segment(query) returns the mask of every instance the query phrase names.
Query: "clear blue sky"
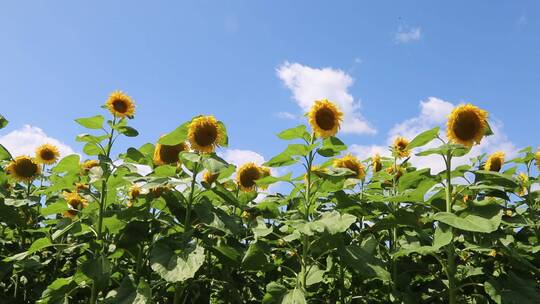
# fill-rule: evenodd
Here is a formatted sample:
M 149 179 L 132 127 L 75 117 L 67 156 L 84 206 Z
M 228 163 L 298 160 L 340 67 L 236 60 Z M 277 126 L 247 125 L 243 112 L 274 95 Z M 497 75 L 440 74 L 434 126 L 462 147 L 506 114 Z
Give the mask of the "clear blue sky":
M 516 146 L 539 145 L 538 122 L 540 108 L 540 3 L 535 1 L 388 1 L 221 1 L 32 1 L 5 1 L 0 4 L 0 112 L 10 120 L 10 128 L 0 131 L 1 135 L 28 124 L 42 128 L 48 135 L 65 142 L 81 152 L 82 148 L 73 138 L 82 131 L 72 119 L 106 112 L 99 108 L 112 90 L 121 89 L 131 95 L 137 103 L 136 119 L 131 124 L 140 130 L 141 137 L 122 140 L 127 147 L 150 142 L 197 114 L 213 114 L 227 124 L 232 148 L 255 150 L 268 158 L 284 147 L 275 136 L 277 132 L 299 122 L 276 117 L 278 112 L 300 113 L 300 107 L 292 100 L 291 92 L 276 75 L 276 69 L 287 60 L 315 68 L 331 67 L 348 73 L 355 80 L 348 92 L 362 103 L 361 113 L 378 131 L 377 135 L 348 134 L 341 137 L 349 144 L 384 144 L 387 131 L 395 124 L 418 115 L 420 101 L 432 96 L 455 103 L 467 101 L 483 107 L 504 123 L 504 131 Z M 408 42 L 396 43 L 396 33 L 401 30 L 420 29 L 420 36 Z

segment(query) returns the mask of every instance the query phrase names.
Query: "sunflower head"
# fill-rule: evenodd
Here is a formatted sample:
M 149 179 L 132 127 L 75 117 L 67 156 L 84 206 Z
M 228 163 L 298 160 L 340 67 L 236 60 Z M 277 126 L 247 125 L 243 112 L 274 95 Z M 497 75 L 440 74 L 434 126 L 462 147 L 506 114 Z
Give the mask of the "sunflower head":
M 382 168 L 381 158 L 379 154 L 377 152 L 372 158 L 372 162 L 373 172 L 379 172 Z
M 95 160 L 87 160 L 81 164 L 81 166 L 84 172 L 87 173 L 91 169 L 95 167 L 99 166 L 99 161 Z
M 135 199 L 139 197 L 141 194 L 142 190 L 139 186 L 135 185 L 133 185 L 129 190 L 129 195 L 131 199 Z
M 486 162 L 485 166 L 485 170 L 490 171 L 498 172 L 501 170 L 502 166 L 504 163 L 505 153 L 500 151 L 498 151 L 489 156 L 489 157 Z
M 17 181 L 30 183 L 39 176 L 41 172 L 41 168 L 39 164 L 32 158 L 28 156 L 20 156 L 17 157 L 9 163 L 6 169 L 7 173 L 17 180 Z
M 54 164 L 59 158 L 60 154 L 58 149 L 56 146 L 49 144 L 43 144 L 36 149 L 36 154 L 35 158 L 39 163 L 49 165 Z
M 409 142 L 406 138 L 399 136 L 394 139 L 394 140 L 392 148 L 395 156 L 398 158 L 404 158 L 409 156 L 410 154 L 410 149 L 407 148 L 409 144 Z
M 260 179 L 263 173 L 260 167 L 254 163 L 250 162 L 243 165 L 237 170 L 237 174 L 236 179 L 237 179 L 237 183 L 242 191 L 247 192 L 253 191 L 256 187 L 256 180 Z
M 133 118 L 135 110 L 135 105 L 131 97 L 121 91 L 113 91 L 110 95 L 106 102 L 106 106 L 112 114 L 116 117 L 125 118 L 123 117 Z
M 394 168 L 394 166 L 391 166 L 387 168 L 386 171 L 388 174 L 393 175 L 395 174 L 395 178 L 396 182 L 403 174 L 403 170 L 404 171 L 402 167 L 401 166 L 397 166 L 397 168 Z M 390 181 L 389 181 L 390 183 L 392 182 Z
M 354 172 L 354 173 L 353 177 L 359 179 L 364 179 L 366 174 L 364 166 L 361 163 L 357 158 L 351 154 L 348 154 L 343 157 L 335 160 L 334 159 L 333 166 L 336 168 L 345 168 L 350 170 Z
M 202 180 L 209 185 L 210 185 L 216 181 L 219 176 L 219 173 L 211 173 L 213 172 L 206 170 L 203 175 Z
M 447 123 L 447 136 L 450 141 L 470 148 L 475 144 L 479 144 L 486 132 L 488 128 L 487 122 L 488 116 L 487 112 L 471 104 L 465 104 L 455 107 L 449 116 Z
M 520 184 L 520 187 L 518 191 L 518 195 L 523 196 L 525 196 L 527 192 L 527 187 L 529 182 L 529 178 L 527 174 L 523 172 L 520 172 L 518 176 L 518 180 Z
M 215 148 L 221 144 L 223 136 L 223 131 L 220 125 L 214 116 L 199 116 L 201 117 L 194 118 L 189 125 L 188 130 L 188 138 L 191 146 L 193 150 L 205 153 L 209 153 L 214 152 Z
M 540 147 L 535 154 L 535 158 L 537 167 L 540 172 Z
M 65 212 L 64 215 L 68 217 L 74 217 L 77 213 L 79 211 L 87 207 L 88 205 L 87 200 L 82 197 L 77 193 L 70 193 L 66 192 L 65 194 L 64 192 L 64 197 L 68 204 L 70 208 L 70 209 Z
M 188 146 L 183 142 L 176 145 L 163 145 L 158 143 L 155 148 L 153 158 L 154 164 L 157 165 L 173 164 L 178 163 L 179 159 L 179 153 L 183 151 L 188 151 Z
M 156 198 L 159 198 L 163 193 L 171 190 L 172 189 L 168 186 L 157 186 L 157 187 L 149 189 L 149 193 L 152 197 Z
M 320 137 L 325 138 L 335 135 L 338 131 L 342 122 L 343 114 L 336 105 L 332 102 L 326 99 L 322 100 L 316 100 L 310 110 L 308 114 L 309 122 L 315 134 Z
M 84 183 L 75 183 L 75 192 L 79 192 L 87 190 L 89 190 L 89 185 Z

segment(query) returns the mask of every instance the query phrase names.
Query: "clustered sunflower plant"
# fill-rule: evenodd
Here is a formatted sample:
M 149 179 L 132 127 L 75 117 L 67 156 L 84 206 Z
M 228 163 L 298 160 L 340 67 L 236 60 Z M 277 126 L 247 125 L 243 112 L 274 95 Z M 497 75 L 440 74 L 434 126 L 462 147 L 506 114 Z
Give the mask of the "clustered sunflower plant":
M 540 152 L 526 147 L 513 159 L 506 160 L 503 152 L 477 156 L 466 162 L 469 151 L 491 134 L 487 112 L 471 104 L 459 105 L 450 114 L 444 136 L 437 127 L 411 138 L 397 137 L 385 153 L 376 154 L 364 160 L 348 152 L 346 144 L 337 137 L 344 117 L 338 106 L 327 99 L 315 101 L 304 124 L 283 131 L 277 136 L 288 143 L 283 151 L 263 164 L 247 162 L 236 167 L 219 157 L 216 150 L 229 144 L 225 125 L 212 115 L 197 116 L 153 141 L 113 155 L 115 144 L 120 140 L 129 143 L 139 132 L 128 124 L 135 116 L 135 102 L 125 93 L 116 90 L 104 103 L 109 114 L 76 119 L 77 123 L 89 131 L 76 137 L 85 155 L 62 155 L 51 142 L 38 147 L 34 155 L 13 156 L 0 144 L 0 240 L 0 303 L 388 303 L 537 303 L 540 296 L 540 201 L 539 182 Z M 434 155 L 445 166 L 443 172 L 433 172 L 428 168 L 417 168 L 411 160 Z M 281 192 L 268 188 L 279 182 Z M 8 123 L 0 116 L 1 129 Z

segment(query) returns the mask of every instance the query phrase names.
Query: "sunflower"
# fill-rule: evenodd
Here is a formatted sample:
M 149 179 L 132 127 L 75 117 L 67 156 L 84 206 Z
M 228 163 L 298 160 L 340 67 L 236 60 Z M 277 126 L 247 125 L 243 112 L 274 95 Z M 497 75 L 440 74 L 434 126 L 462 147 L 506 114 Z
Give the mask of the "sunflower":
M 398 158 L 404 158 L 409 156 L 410 154 L 410 149 L 407 148 L 408 144 L 409 146 L 409 142 L 406 138 L 399 136 L 397 137 L 396 137 L 393 143 L 393 147 L 394 155 Z
M 188 149 L 187 145 L 183 142 L 176 145 L 163 145 L 158 143 L 155 148 L 153 158 L 154 164 L 156 165 L 173 164 L 178 163 L 179 159 L 179 153 L 183 151 L 187 151 Z
M 135 110 L 135 105 L 131 97 L 121 91 L 113 91 L 106 102 L 106 106 L 113 115 L 117 117 L 123 118 L 127 116 L 128 118 L 132 118 L 134 114 Z
M 168 186 L 157 186 L 157 187 L 149 189 L 149 194 L 153 196 L 155 198 L 159 198 L 163 193 L 168 191 L 172 189 Z
M 78 192 L 85 190 L 89 190 L 89 185 L 84 183 L 75 183 L 75 191 Z
M 391 175 L 395 174 L 395 176 L 396 182 L 403 174 L 403 168 L 401 166 L 397 166 L 397 170 L 394 169 L 394 166 L 393 166 L 386 168 L 386 172 Z M 391 182 L 390 180 L 389 182 Z
M 188 130 L 188 138 L 192 148 L 197 151 L 206 153 L 210 153 L 214 151 L 217 145 L 218 147 L 222 140 L 222 133 L 223 131 L 215 117 L 210 115 L 211 116 L 201 116 L 193 119 L 189 125 Z
M 471 104 L 464 104 L 456 107 L 451 113 L 447 122 L 447 136 L 450 141 L 467 147 L 471 147 L 475 144 L 479 144 L 485 134 L 488 127 L 487 123 L 488 113 L 485 111 Z
M 504 163 L 505 153 L 500 151 L 490 155 L 486 162 L 485 166 L 485 170 L 490 171 L 498 172 L 502 169 L 501 168 Z
M 372 161 L 373 172 L 379 172 L 382 168 L 381 158 L 379 154 L 378 153 L 373 156 Z
M 138 198 L 141 194 L 142 190 L 139 186 L 135 185 L 133 185 L 129 190 L 129 194 L 130 198 L 134 199 Z
M 55 163 L 59 158 L 60 154 L 58 149 L 56 146 L 49 144 L 43 144 L 36 149 L 36 155 L 35 157 L 37 161 L 38 162 L 42 164 L 50 165 Z
M 308 114 L 310 124 L 315 134 L 323 138 L 334 136 L 338 132 L 342 120 L 343 114 L 335 104 L 326 99 L 322 100 L 316 100 L 310 110 Z
M 213 173 L 207 170 L 208 171 L 205 171 L 203 175 L 202 180 L 209 185 L 210 185 L 216 181 L 219 176 L 219 173 Z
M 17 181 L 30 183 L 39 176 L 41 172 L 41 168 L 39 164 L 32 158 L 28 156 L 20 156 L 17 157 L 9 163 L 6 169 L 7 173 L 13 176 Z
M 67 192 L 63 194 L 70 208 L 70 209 L 65 212 L 64 211 L 64 216 L 70 217 L 74 217 L 77 213 L 79 211 L 88 206 L 87 200 L 80 196 L 79 194 L 75 193 L 67 193 Z
M 529 180 L 529 178 L 527 174 L 523 172 L 520 172 L 518 176 L 518 180 L 522 186 L 519 188 L 518 195 L 522 196 L 526 195 L 527 191 L 527 187 Z
M 269 167 L 260 166 L 259 168 L 261 172 L 261 178 L 262 178 L 266 177 L 271 176 L 271 171 Z M 263 190 L 264 190 L 268 189 L 268 185 L 260 185 L 259 188 Z
M 535 158 L 538 170 L 540 170 L 540 147 L 535 154 Z
M 83 163 L 82 162 L 81 168 L 82 166 L 83 171 L 87 172 L 94 167 L 100 166 L 99 165 L 99 161 L 95 160 L 88 160 Z
M 263 173 L 258 165 L 252 162 L 243 165 L 237 170 L 237 174 L 236 179 L 237 179 L 237 183 L 242 191 L 247 192 L 253 191 L 256 187 L 255 181 L 261 178 Z
M 333 165 L 336 168 L 345 168 L 350 170 L 354 172 L 354 177 L 358 179 L 364 179 L 366 174 L 365 172 L 365 168 L 364 167 L 357 158 L 351 154 L 348 154 L 343 157 L 339 159 L 334 160 Z

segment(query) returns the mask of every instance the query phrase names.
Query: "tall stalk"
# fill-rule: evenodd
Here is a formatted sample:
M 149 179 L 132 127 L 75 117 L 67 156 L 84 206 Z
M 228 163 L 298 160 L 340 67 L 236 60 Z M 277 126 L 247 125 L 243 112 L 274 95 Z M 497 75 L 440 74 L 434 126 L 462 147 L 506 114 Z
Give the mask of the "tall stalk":
M 455 275 L 456 271 L 455 258 L 455 251 L 453 239 L 453 232 L 452 227 L 449 227 L 449 230 L 452 235 L 451 241 L 447 246 L 447 266 L 448 286 L 448 290 L 449 304 L 456 304 L 456 288 Z M 452 213 L 452 194 L 451 171 L 451 164 L 452 152 L 453 151 L 449 150 L 445 158 L 446 170 L 446 212 Z
M 305 158 L 306 162 L 306 174 L 305 197 L 305 217 L 306 223 L 310 221 L 311 195 L 311 172 L 314 155 L 313 151 L 310 151 L 308 156 Z M 307 293 L 307 274 L 309 270 L 308 263 L 308 253 L 310 245 L 309 242 L 309 235 L 304 235 L 302 242 L 302 270 L 301 268 L 302 279 L 301 281 L 303 290 Z M 315 135 L 313 133 L 310 140 L 309 145 L 312 145 L 315 139 Z

